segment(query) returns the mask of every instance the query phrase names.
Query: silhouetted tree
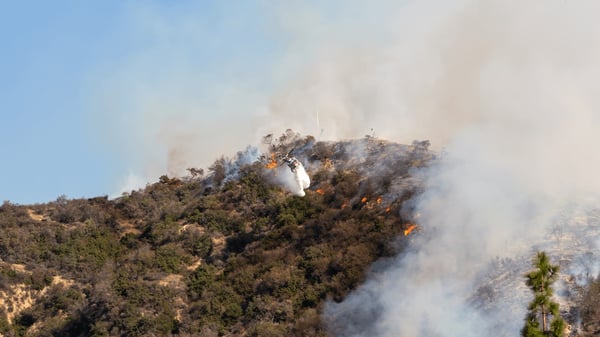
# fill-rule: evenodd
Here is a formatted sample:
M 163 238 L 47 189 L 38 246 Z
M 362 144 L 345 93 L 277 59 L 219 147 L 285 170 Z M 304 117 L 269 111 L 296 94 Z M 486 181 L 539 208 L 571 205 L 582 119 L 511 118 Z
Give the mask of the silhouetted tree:
M 197 179 L 198 179 L 202 178 L 204 174 L 204 170 L 202 168 L 198 169 L 199 168 L 190 167 L 192 168 L 188 168 L 187 170 L 190 174 L 192 178 Z
M 223 157 L 221 157 L 221 158 L 215 161 L 209 168 L 209 170 L 212 174 L 212 178 L 213 184 L 215 187 L 219 187 L 223 182 L 226 177 L 226 166 L 227 160 Z

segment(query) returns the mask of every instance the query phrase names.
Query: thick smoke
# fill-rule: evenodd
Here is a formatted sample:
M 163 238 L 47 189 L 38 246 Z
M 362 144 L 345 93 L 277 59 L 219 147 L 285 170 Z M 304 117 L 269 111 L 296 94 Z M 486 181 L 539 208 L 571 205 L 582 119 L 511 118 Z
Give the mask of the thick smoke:
M 408 252 L 398 259 L 393 267 L 377 273 L 363 286 L 342 303 L 330 303 L 325 313 L 333 336 L 516 336 L 522 324 L 530 295 L 524 286 L 523 274 L 529 267 L 529 259 L 537 248 L 548 250 L 555 261 L 561 261 L 566 272 L 578 273 L 575 269 L 580 260 L 590 274 L 598 271 L 598 262 L 588 257 L 598 255 L 598 222 L 586 222 L 584 230 L 571 221 L 560 220 L 561 215 L 593 212 L 600 186 L 596 173 L 600 167 L 597 153 L 600 101 L 594 80 L 600 73 L 595 60 L 599 51 L 600 26 L 590 14 L 600 6 L 591 2 L 527 1 L 512 5 L 500 1 L 456 2 L 441 15 L 432 1 L 400 9 L 417 17 L 432 15 L 437 21 L 416 24 L 415 32 L 424 32 L 413 48 L 403 48 L 402 52 L 416 55 L 406 66 L 422 75 L 413 88 L 398 92 L 398 99 L 415 115 L 408 118 L 440 140 L 449 155 L 428 170 L 425 192 L 416 200 L 423 230 Z M 589 242 L 569 241 L 568 236 L 594 235 Z M 558 225 L 563 235 L 552 235 Z
M 598 265 L 589 266 L 584 251 L 598 255 L 598 238 L 580 243 L 576 251 L 552 234 L 557 226 L 567 237 L 584 227 L 590 232 L 600 225 L 587 214 L 583 225 L 561 218 L 583 208 L 586 215 L 598 201 L 600 162 L 597 146 L 600 142 L 600 87 L 596 84 L 600 74 L 600 23 L 597 19 L 600 1 L 530 0 L 515 2 L 497 0 L 411 1 L 373 2 L 347 1 L 326 5 L 307 2 L 286 3 L 280 7 L 256 6 L 264 12 L 265 28 L 283 49 L 269 66 L 246 63 L 249 77 L 205 77 L 200 70 L 166 64 L 161 68 L 163 84 L 149 87 L 130 80 L 112 90 L 126 94 L 105 100 L 135 112 L 126 126 L 141 124 L 139 132 L 130 126 L 135 150 L 139 150 L 138 165 L 151 172 L 150 179 L 160 175 L 167 167 L 175 172 L 193 164 L 205 165 L 233 147 L 238 149 L 266 134 L 289 128 L 324 139 L 361 137 L 373 127 L 378 137 L 404 142 L 430 138 L 432 146 L 449 154 L 426 171 L 426 191 L 415 201 L 422 226 L 409 251 L 341 303 L 328 305 L 325 317 L 334 336 L 516 336 L 521 325 L 529 293 L 521 281 L 534 249 L 548 249 L 553 260 L 572 261 L 564 270 L 598 271 Z M 184 20 L 157 19 L 161 37 L 158 54 L 175 51 L 177 56 L 204 46 L 200 43 L 189 46 L 178 41 L 195 41 L 194 17 L 187 13 Z M 147 79 L 143 61 L 116 79 Z M 489 279 L 505 280 L 503 289 Z M 254 82 L 254 78 L 268 79 L 268 84 Z M 236 23 L 238 12 L 227 18 Z M 489 294 L 487 302 L 481 303 L 482 294 Z

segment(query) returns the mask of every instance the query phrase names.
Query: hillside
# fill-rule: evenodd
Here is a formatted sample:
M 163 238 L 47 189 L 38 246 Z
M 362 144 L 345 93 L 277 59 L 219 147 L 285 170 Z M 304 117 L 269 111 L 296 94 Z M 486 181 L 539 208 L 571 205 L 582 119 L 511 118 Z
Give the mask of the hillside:
M 289 173 L 286 166 L 267 170 L 264 161 L 248 161 L 242 151 L 233 159 L 221 158 L 212 165 L 208 174 L 193 168 L 189 177 L 178 179 L 164 176 L 156 183 L 113 200 L 104 197 L 69 200 L 63 197 L 47 204 L 17 205 L 6 202 L 0 207 L 0 309 L 0 332 L 6 336 L 136 336 L 163 335 L 198 336 L 325 336 L 325 331 L 319 315 L 325 300 L 339 301 L 363 280 L 368 266 L 377 259 L 399 253 L 409 240 L 403 234 L 411 224 L 402 211 L 402 203 L 418 191 L 418 184 L 410 173 L 412 169 L 426 165 L 432 157 L 425 145 L 404 146 L 370 138 L 341 142 L 317 142 L 313 139 L 288 132 L 275 140 L 267 137 L 271 151 L 285 153 L 295 148 L 294 154 L 306 167 L 313 182 L 304 197 L 293 196 L 278 183 L 277 177 Z
M 47 204 L 17 205 L 5 202 L 0 208 L 0 334 L 8 336 L 326 336 L 326 327 L 320 315 L 327 301 L 339 301 L 363 282 L 371 264 L 379 259 L 400 254 L 420 230 L 411 207 L 411 198 L 420 192 L 419 169 L 430 165 L 436 156 L 428 150 L 428 142 L 415 142 L 411 145 L 403 145 L 372 138 L 335 142 L 318 142 L 312 137 L 302 137 L 290 131 L 278 138 L 264 137 L 268 151 L 258 158 L 256 149 L 247 149 L 233 158 L 219 158 L 205 175 L 201 169 L 190 169 L 189 177 L 179 178 L 160 177 L 158 182 L 110 201 L 107 197 L 69 200 L 63 197 Z M 290 174 L 288 166 L 271 165 L 275 154 L 292 152 L 303 163 L 312 179 L 304 197 L 295 196 L 286 189 L 282 177 Z M 599 321 L 599 282 L 582 291 L 581 314 L 591 336 Z

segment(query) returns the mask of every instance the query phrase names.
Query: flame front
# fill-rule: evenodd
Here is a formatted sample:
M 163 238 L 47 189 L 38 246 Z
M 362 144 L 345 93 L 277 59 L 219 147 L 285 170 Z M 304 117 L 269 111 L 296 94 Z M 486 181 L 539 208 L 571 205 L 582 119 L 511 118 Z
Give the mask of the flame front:
M 376 200 L 376 203 L 379 204 L 382 202 L 382 198 L 380 197 L 379 196 Z
M 366 203 L 368 199 L 366 198 L 368 197 L 363 197 L 361 200 L 362 203 Z
M 319 189 L 316 190 L 316 194 L 317 193 L 321 195 L 324 195 L 325 194 L 324 190 L 323 190 L 319 188 Z
M 408 228 L 404 230 L 404 236 L 408 236 L 413 230 L 417 228 L 417 225 L 413 224 L 411 224 Z
M 268 169 L 272 169 L 277 167 L 278 165 L 277 161 L 275 157 L 275 153 L 272 153 L 271 156 L 269 163 L 264 166 Z

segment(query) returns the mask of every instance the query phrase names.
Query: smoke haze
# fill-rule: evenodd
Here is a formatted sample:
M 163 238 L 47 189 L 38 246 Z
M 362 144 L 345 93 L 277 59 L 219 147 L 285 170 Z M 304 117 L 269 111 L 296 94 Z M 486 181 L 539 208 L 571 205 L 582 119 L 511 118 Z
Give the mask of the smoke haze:
M 530 295 L 523 286 L 523 276 L 535 248 L 549 250 L 555 259 L 572 260 L 587 254 L 598 255 L 598 245 L 592 241 L 563 243 L 549 238 L 552 229 L 559 225 L 564 234 L 591 235 L 597 240 L 598 222 L 590 222 L 587 233 L 568 221 L 555 220 L 559 214 L 571 213 L 582 198 L 592 197 L 596 201 L 599 181 L 595 173 L 600 167 L 597 155 L 598 101 L 593 79 L 599 74 L 594 59 L 598 54 L 598 25 L 589 14 L 596 5 L 589 2 L 527 1 L 517 6 L 498 1 L 457 3 L 427 29 L 415 29 L 426 32 L 416 47 L 403 46 L 404 53 L 420 55 L 406 65 L 422 77 L 413 82 L 416 86 L 398 94 L 397 100 L 407 107 L 409 126 L 429 133 L 434 142 L 445 147 L 448 155 L 428 171 L 425 191 L 416 204 L 425 233 L 414 241 L 411 250 L 398 260 L 392 268 L 380 272 L 342 303 L 329 305 L 325 313 L 334 336 L 516 336 L 522 324 Z M 491 265 L 510 273 L 507 289 L 496 289 L 492 283 L 490 304 L 473 298 L 488 280 Z M 421 3 L 407 9 L 417 18 L 435 10 L 435 2 Z M 527 263 L 494 264 L 499 259 L 518 259 Z M 586 259 L 587 268 L 597 270 L 597 260 Z M 396 120 L 402 136 L 404 119 L 399 115 Z M 395 82 L 409 86 L 406 76 Z M 568 263 L 563 270 L 574 272 Z M 589 212 L 595 204 L 585 203 Z
M 197 26 L 193 12 L 174 19 L 148 10 L 137 24 L 157 28 L 154 55 L 135 56 L 106 85 L 118 89 L 104 90 L 105 106 L 113 107 L 104 124 L 116 123 L 127 152 L 133 153 L 132 168 L 150 181 L 164 172 L 179 174 L 187 167 L 207 165 L 220 155 L 255 142 L 263 135 L 289 128 L 324 139 L 360 137 L 373 128 L 377 137 L 403 142 L 429 138 L 436 149 L 444 148 L 448 156 L 426 171 L 426 189 L 416 202 L 423 230 L 414 238 L 409 252 L 378 273 L 344 302 L 328 304 L 325 319 L 331 321 L 332 336 L 515 336 L 522 325 L 528 289 L 510 287 L 503 293 L 501 289 L 486 308 L 472 300 L 494 260 L 530 258 L 533 249 L 548 249 L 554 261 L 562 257 L 559 245 L 548 236 L 558 222 L 564 232 L 574 231 L 572 221 L 557 222 L 560 214 L 568 214 L 585 198 L 585 213 L 595 206 L 600 188 L 599 130 L 600 24 L 596 17 L 600 7 L 597 1 L 527 0 L 518 2 L 496 1 L 430 1 L 381 1 L 370 3 L 347 1 L 325 4 L 293 2 L 274 7 L 258 4 L 253 8 L 265 22 L 255 33 L 272 41 L 278 47 L 265 52 L 268 62 L 234 57 L 218 64 L 228 70 L 209 71 L 194 64 L 192 50 L 215 47 L 204 40 L 207 28 Z M 239 12 L 219 12 L 226 21 L 258 24 L 240 16 Z M 598 254 L 598 238 L 581 244 L 580 250 Z M 510 281 L 521 285 L 522 271 L 529 266 L 529 259 L 512 274 Z M 153 78 L 145 73 L 160 64 L 161 71 Z M 249 46 L 230 46 L 233 52 L 246 51 Z

